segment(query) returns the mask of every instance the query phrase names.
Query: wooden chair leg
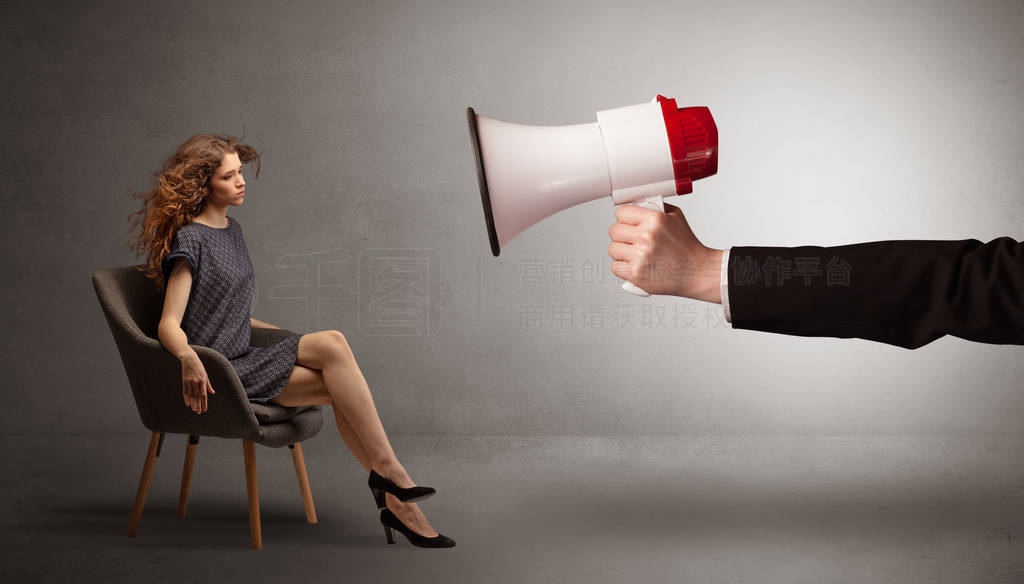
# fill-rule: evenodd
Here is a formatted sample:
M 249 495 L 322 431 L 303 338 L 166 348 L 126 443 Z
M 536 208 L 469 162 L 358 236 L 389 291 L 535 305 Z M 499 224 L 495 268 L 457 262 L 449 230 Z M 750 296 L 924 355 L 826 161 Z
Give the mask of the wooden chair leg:
M 303 455 L 300 442 L 288 446 L 292 450 L 292 455 L 303 500 L 306 514 L 307 522 L 314 525 L 318 522 L 316 515 Z
M 183 467 L 178 509 L 178 517 L 185 517 L 187 508 L 190 486 L 195 457 L 196 450 L 199 440 L 199 436 L 190 434 L 188 437 L 188 443 L 186 447 L 185 459 Z
M 144 465 L 142 474 L 131 514 L 130 521 L 126 534 L 128 537 L 134 537 L 140 520 L 148 490 L 155 466 L 156 460 L 159 455 L 159 449 L 163 439 L 163 433 L 159 432 L 153 432 L 149 445 Z
M 262 549 L 262 542 L 256 466 L 254 443 L 247 440 L 243 440 L 243 446 L 245 466 L 247 490 L 249 509 L 249 516 L 252 547 L 257 550 Z

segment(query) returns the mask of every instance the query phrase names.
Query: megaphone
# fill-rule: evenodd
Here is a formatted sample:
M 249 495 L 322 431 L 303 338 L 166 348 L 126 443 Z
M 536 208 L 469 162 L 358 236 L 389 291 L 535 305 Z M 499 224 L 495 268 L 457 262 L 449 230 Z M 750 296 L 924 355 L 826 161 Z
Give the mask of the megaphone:
M 472 107 L 467 108 L 467 119 L 477 167 L 479 186 L 492 254 L 498 256 L 502 247 L 531 225 L 566 208 L 610 195 L 614 205 L 631 203 L 664 212 L 663 197 L 692 193 L 692 182 L 717 173 L 718 131 L 708 107 L 677 107 L 675 100 L 658 95 L 651 102 L 596 112 L 597 123 L 556 126 L 540 126 L 512 123 L 476 114 Z M 624 282 L 623 289 L 645 297 L 650 295 L 629 282 Z

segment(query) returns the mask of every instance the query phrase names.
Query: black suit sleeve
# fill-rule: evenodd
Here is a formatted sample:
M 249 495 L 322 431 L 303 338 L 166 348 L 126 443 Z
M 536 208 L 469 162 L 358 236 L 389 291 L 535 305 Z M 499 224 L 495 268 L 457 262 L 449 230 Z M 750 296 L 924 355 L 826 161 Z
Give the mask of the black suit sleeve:
M 913 349 L 948 334 L 972 341 L 1000 344 L 1024 344 L 1024 244 L 1005 236 L 983 243 L 975 239 L 956 241 L 882 241 L 832 247 L 733 247 L 728 260 L 728 299 L 733 327 L 794 335 L 867 339 Z

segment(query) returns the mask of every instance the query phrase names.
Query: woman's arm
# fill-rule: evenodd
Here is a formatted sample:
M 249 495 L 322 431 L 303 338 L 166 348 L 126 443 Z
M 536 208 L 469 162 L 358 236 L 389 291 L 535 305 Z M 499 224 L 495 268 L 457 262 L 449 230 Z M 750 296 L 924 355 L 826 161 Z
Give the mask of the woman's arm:
M 177 258 L 167 280 L 163 310 L 158 328 L 158 336 L 162 344 L 182 362 L 182 373 L 183 398 L 187 406 L 197 413 L 201 413 L 207 410 L 207 393 L 215 393 L 209 381 L 205 368 L 195 350 L 189 345 L 186 333 L 182 329 L 180 325 L 188 302 L 192 280 L 191 266 L 186 258 Z
M 250 323 L 252 328 L 262 328 L 279 329 L 280 327 L 275 326 L 271 324 L 260 321 L 254 318 L 250 317 Z
M 197 353 L 190 346 L 186 335 L 180 326 L 187 304 L 191 286 L 192 276 L 190 265 L 186 258 L 176 258 L 168 278 L 162 314 L 158 327 L 158 337 L 162 344 L 176 357 L 183 362 L 194 357 L 198 359 Z

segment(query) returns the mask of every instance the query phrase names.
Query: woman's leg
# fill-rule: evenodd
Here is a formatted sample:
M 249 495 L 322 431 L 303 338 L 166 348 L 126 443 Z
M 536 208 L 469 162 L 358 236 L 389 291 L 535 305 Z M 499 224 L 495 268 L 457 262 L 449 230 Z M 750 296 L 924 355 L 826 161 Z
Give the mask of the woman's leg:
M 321 371 L 296 364 L 293 369 L 285 387 L 288 391 L 284 391 L 277 397 L 269 401 L 285 406 L 310 405 L 318 405 L 331 406 L 334 411 L 336 423 L 339 433 L 350 450 L 368 474 L 370 470 L 370 458 L 360 440 L 339 409 L 332 401 L 323 377 Z
M 371 468 L 402 487 L 411 487 L 415 484 L 398 461 L 384 430 L 375 407 L 370 390 L 343 335 L 334 329 L 301 336 L 298 348 L 297 364 L 321 371 L 333 404 L 339 409 L 359 439 L 369 457 Z M 288 399 L 288 385 L 278 398 Z
M 285 406 L 308 405 L 329 405 L 333 407 L 339 434 L 367 472 L 372 468 L 400 486 L 409 487 L 415 484 L 398 461 L 387 438 L 376 411 L 369 388 L 343 336 L 337 331 L 323 331 L 302 336 L 299 343 L 299 357 L 290 377 L 281 393 L 271 401 Z M 437 535 L 416 503 L 403 503 L 388 493 L 386 498 L 387 506 L 408 526 L 427 538 Z M 356 429 L 353 419 L 359 424 L 365 434 Z M 324 368 L 316 368 L 315 364 L 322 364 Z

